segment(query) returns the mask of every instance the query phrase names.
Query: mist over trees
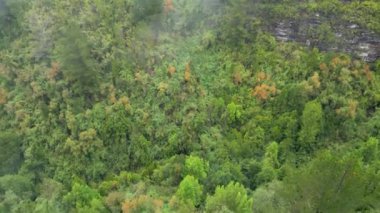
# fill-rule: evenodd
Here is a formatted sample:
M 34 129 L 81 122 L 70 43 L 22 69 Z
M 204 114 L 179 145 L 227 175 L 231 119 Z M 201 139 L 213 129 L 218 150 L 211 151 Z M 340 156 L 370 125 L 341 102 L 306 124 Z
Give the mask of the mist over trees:
M 0 212 L 58 213 L 63 212 L 244 212 L 377 212 L 380 208 L 380 58 L 380 3 L 375 0 L 348 1 L 332 0 L 307 1 L 213 0 L 0 0 Z M 360 42 L 360 52 L 346 47 Z

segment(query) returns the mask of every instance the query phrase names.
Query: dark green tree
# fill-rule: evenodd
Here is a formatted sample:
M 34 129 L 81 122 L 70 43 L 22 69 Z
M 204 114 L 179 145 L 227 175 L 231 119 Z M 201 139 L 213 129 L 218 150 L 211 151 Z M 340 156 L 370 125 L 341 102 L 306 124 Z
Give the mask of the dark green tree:
M 22 139 L 14 132 L 4 132 L 0 133 L 0 145 L 1 149 L 0 154 L 0 176 L 7 174 L 9 174 L 16 173 L 20 167 L 23 160 L 22 147 Z
M 94 94 L 98 89 L 98 72 L 95 61 L 91 55 L 91 47 L 87 40 L 85 34 L 81 30 L 80 26 L 75 23 L 73 23 L 66 27 L 65 27 L 56 47 L 57 57 L 64 74 L 65 80 L 69 83 L 71 90 L 74 95 L 82 97 L 86 100 L 92 100 Z
M 279 193 L 291 206 L 290 212 L 331 212 L 342 211 L 347 212 L 354 211 L 358 209 L 370 209 L 377 205 L 375 200 L 378 198 L 378 174 L 369 167 L 364 166 L 359 155 L 352 153 L 345 155 L 325 151 L 320 154 L 309 164 L 300 169 L 294 170 L 284 179 L 284 185 L 281 193 Z

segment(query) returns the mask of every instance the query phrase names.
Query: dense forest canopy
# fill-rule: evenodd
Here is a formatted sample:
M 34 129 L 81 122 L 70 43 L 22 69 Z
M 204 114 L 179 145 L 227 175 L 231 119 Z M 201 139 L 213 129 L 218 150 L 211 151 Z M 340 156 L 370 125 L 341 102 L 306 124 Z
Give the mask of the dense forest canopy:
M 380 2 L 376 0 L 119 0 L 0 0 L 0 212 L 40 213 L 81 212 L 238 212 L 380 212 Z

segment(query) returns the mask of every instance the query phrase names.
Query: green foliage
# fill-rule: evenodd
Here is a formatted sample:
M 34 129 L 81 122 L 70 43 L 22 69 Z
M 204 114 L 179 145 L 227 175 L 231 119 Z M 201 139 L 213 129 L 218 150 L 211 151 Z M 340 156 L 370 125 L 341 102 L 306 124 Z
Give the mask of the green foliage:
M 379 3 L 373 0 L 353 1 L 325 0 L 311 1 L 281 0 L 256 1 L 244 0 L 85 0 L 0 0 L 0 212 L 252 212 L 379 212 L 379 188 L 380 88 L 379 61 L 367 64 L 348 52 L 357 35 L 370 37 L 372 48 L 379 36 Z M 293 42 L 282 42 L 274 34 L 300 34 Z M 314 45 L 334 49 L 330 52 L 318 50 Z M 246 189 L 253 190 L 254 206 Z M 303 45 L 305 39 L 310 39 L 310 48 Z M 342 39 L 336 39 L 337 33 L 342 33 Z
M 229 5 L 223 15 L 221 21 L 221 29 L 220 27 L 221 40 L 227 43 L 230 47 L 237 48 L 249 41 L 251 41 L 254 39 L 256 32 L 255 28 L 258 23 L 253 16 L 249 16 L 249 9 L 251 5 L 251 2 L 246 0 L 239 0 L 237 1 L 227 1 Z
M 202 185 L 199 184 L 198 180 L 194 177 L 190 175 L 187 175 L 181 182 L 175 194 L 178 199 L 185 203 L 188 203 L 192 206 L 197 206 L 200 204 L 202 197 L 202 193 L 203 189 Z
M 245 186 L 251 189 L 255 189 L 257 187 L 257 183 L 260 181 L 257 181 L 258 177 L 258 175 L 261 171 L 262 167 L 261 162 L 259 162 L 253 159 L 247 159 L 241 162 L 242 166 L 241 170 L 245 177 L 248 177 L 247 184 L 245 184 Z
M 316 100 L 306 103 L 304 110 L 302 114 L 302 123 L 301 130 L 299 134 L 299 138 L 301 149 L 302 149 L 306 151 L 311 151 L 313 147 L 317 137 L 321 130 L 323 115 L 321 104 Z
M 214 195 L 207 197 L 205 211 L 208 212 L 240 212 L 244 213 L 252 212 L 253 202 L 252 198 L 249 198 L 247 194 L 246 189 L 239 183 L 230 182 L 227 186 L 218 186 L 215 191 Z
M 189 175 L 194 177 L 201 181 L 205 179 L 207 176 L 208 169 L 209 167 L 208 163 L 201 158 L 192 155 L 188 157 L 187 156 L 183 173 L 184 177 L 185 176 Z
M 173 9 L 167 16 L 167 22 L 166 22 L 168 29 L 181 34 L 185 36 L 190 36 L 195 33 L 202 32 L 203 30 L 203 25 L 208 24 L 208 22 L 214 22 L 211 18 L 211 14 L 216 13 L 216 11 L 206 12 L 208 8 L 203 5 L 207 3 L 205 1 L 197 0 L 190 1 L 182 0 L 173 0 Z M 210 40 L 213 40 L 210 36 Z M 168 3 L 169 1 L 164 0 Z
M 264 159 L 263 159 L 261 171 L 258 173 L 257 178 L 258 185 L 262 184 L 263 183 L 269 182 L 273 180 L 277 177 L 277 171 L 276 171 L 279 165 L 278 158 L 278 144 L 275 142 L 270 143 L 266 148 Z
M 236 163 L 233 163 L 228 161 L 224 161 L 223 164 L 222 164 L 217 167 L 213 168 L 209 175 L 210 179 L 208 182 L 209 182 L 210 188 L 214 188 L 218 185 L 226 185 L 231 182 L 239 182 L 243 183 L 246 182 L 246 178 L 243 173 L 240 165 Z
M 35 202 L 36 203 L 35 206 L 33 213 L 52 213 L 50 212 L 57 213 L 62 213 L 64 212 L 61 206 L 57 201 L 53 201 L 46 199 L 42 198 L 38 198 Z
M 136 168 L 139 166 L 145 166 L 152 162 L 153 157 L 152 150 L 152 143 L 149 141 L 143 136 L 139 136 L 138 137 L 134 137 L 130 138 L 132 139 L 131 143 L 128 148 L 129 148 L 128 152 L 129 156 L 131 168 Z
M 21 212 L 30 211 L 33 207 L 31 200 L 35 195 L 35 187 L 30 179 L 24 176 L 18 175 L 6 175 L 0 177 L 0 212 Z
M 182 177 L 184 160 L 183 157 L 179 156 L 174 156 L 169 159 L 167 159 L 160 165 L 154 170 L 152 178 L 153 180 L 158 182 L 165 186 L 167 185 L 170 186 L 178 185 L 180 182 Z
M 320 43 L 324 42 L 323 43 L 332 45 L 336 43 L 336 41 L 334 33 L 331 28 L 331 26 L 325 23 L 322 23 L 316 30 L 316 36 L 320 42 Z
M 63 204 L 62 201 L 62 197 L 65 193 L 64 188 L 62 184 L 51 179 L 43 179 L 42 183 L 38 185 L 37 189 L 39 196 L 36 200 L 35 199 L 34 205 L 35 203 L 33 213 L 51 213 L 49 212 L 59 213 L 64 212 Z
M 16 196 L 22 198 L 30 198 L 33 196 L 34 192 L 34 187 L 31 181 L 26 177 L 19 175 L 7 175 L 0 177 L 0 194 L 3 194 L 9 191 Z
M 298 170 L 295 170 L 286 177 L 284 181 L 284 185 L 282 189 L 282 196 L 290 205 L 290 211 L 323 211 L 327 212 L 344 211 L 353 211 L 359 208 L 368 209 L 375 205 L 378 194 L 377 190 L 371 187 L 378 185 L 377 178 L 373 170 L 369 167 L 365 167 L 358 156 L 352 153 L 344 156 L 327 151 L 321 153 L 308 165 Z
M 233 102 L 231 102 L 231 103 L 227 105 L 228 118 L 229 122 L 233 123 L 233 122 L 237 121 L 241 118 L 242 114 L 242 107 L 239 105 L 237 105 Z
M 143 212 L 160 212 L 162 208 L 162 201 L 157 199 L 154 199 L 145 195 L 142 195 L 136 198 L 128 199 L 123 203 L 123 208 L 122 206 L 123 212 L 130 212 L 134 213 Z
M 379 140 L 375 138 L 372 137 L 368 139 L 368 140 L 362 148 L 363 161 L 366 163 L 375 163 L 379 161 L 379 157 L 380 152 L 379 147 Z
M 0 202 L 0 211 L 3 212 L 14 212 L 18 213 L 25 212 L 31 211 L 29 210 L 33 208 L 33 205 L 31 201 L 29 200 L 24 200 L 16 195 L 11 191 L 7 191 L 3 196 L 2 202 Z
M 263 213 L 266 212 L 271 213 L 275 213 L 279 212 L 282 213 L 289 212 L 288 207 L 289 207 L 282 197 L 277 196 L 277 193 L 280 189 L 282 187 L 282 183 L 278 181 L 274 181 L 267 184 L 261 186 L 254 191 L 252 196 L 254 201 L 253 212 L 259 212 Z
M 21 138 L 14 132 L 2 132 L 0 135 L 0 145 L 1 149 L 0 154 L 0 176 L 7 174 L 16 173 L 20 166 L 22 162 L 22 152 L 21 148 L 22 142 Z
M 74 183 L 70 192 L 63 197 L 63 199 L 66 204 L 68 209 L 71 211 L 75 209 L 78 212 L 106 212 L 106 210 L 102 203 L 100 194 L 95 190 L 86 185 L 85 185 L 78 183 Z
M 63 148 L 64 148 L 65 154 L 60 166 L 64 167 L 64 175 L 63 179 L 66 179 L 70 176 L 74 174 L 89 180 L 90 179 L 94 180 L 100 177 L 106 173 L 106 167 L 102 159 L 104 159 L 104 149 L 103 142 L 98 138 L 97 133 L 94 129 L 91 128 L 87 130 L 80 132 L 77 139 L 67 138 Z
M 64 77 L 66 78 L 68 82 L 71 82 L 73 87 L 72 90 L 74 94 L 84 93 L 88 95 L 92 93 L 97 90 L 98 78 L 98 74 L 96 69 L 95 62 L 91 56 L 90 45 L 87 40 L 84 33 L 81 31 L 80 27 L 75 24 L 71 24 L 69 27 L 65 28 L 64 33 L 58 43 L 57 49 L 58 55 L 58 59 L 63 70 Z
M 10 42 L 21 35 L 22 31 L 21 27 L 23 19 L 28 7 L 28 1 L 22 0 L 1 0 L 0 3 L 0 47 L 9 46 Z
M 43 179 L 41 183 L 39 184 L 37 188 L 39 194 L 42 199 L 46 199 L 48 202 L 52 200 L 57 200 L 61 198 L 64 192 L 64 187 L 61 183 L 56 181 L 52 179 Z
M 161 0 L 142 0 L 140 1 L 136 1 L 133 5 L 133 19 L 136 23 L 137 22 L 145 20 L 152 20 L 158 16 L 162 11 L 163 5 L 163 1 Z

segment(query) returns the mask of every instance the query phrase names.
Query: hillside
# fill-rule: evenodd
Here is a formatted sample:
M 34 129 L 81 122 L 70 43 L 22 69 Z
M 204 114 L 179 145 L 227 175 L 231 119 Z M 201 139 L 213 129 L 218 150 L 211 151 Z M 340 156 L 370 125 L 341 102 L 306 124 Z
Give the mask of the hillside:
M 380 2 L 376 0 L 190 0 L 0 0 L 0 212 L 34 213 L 153 212 L 319 212 L 380 212 Z

